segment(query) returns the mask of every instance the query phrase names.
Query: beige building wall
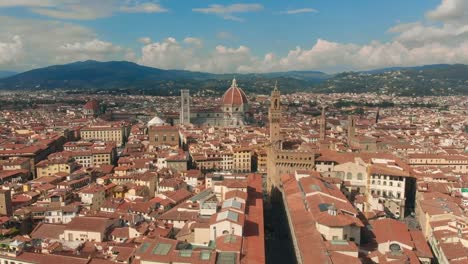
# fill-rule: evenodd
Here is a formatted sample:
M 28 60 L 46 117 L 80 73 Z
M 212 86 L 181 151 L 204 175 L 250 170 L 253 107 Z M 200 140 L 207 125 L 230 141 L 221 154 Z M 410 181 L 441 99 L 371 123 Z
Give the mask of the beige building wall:
M 194 237 L 194 243 L 197 244 L 206 245 L 209 243 L 210 239 L 210 229 L 208 228 L 195 228 L 194 231 L 195 236 Z
M 97 128 L 90 127 L 92 128 L 83 128 L 80 132 L 80 137 L 85 140 L 89 140 L 94 139 L 98 140 L 115 142 L 118 146 L 121 146 L 124 142 L 124 128 L 122 127 L 95 127 Z
M 71 164 L 66 163 L 63 163 L 59 164 L 51 164 L 45 167 L 36 167 L 37 173 L 37 177 L 41 177 L 53 175 L 57 173 L 62 172 L 70 174 L 72 171 L 72 166 L 69 165 Z
M 319 232 L 324 236 L 326 240 L 344 240 L 351 241 L 352 237 L 356 243 L 360 245 L 360 227 L 356 226 L 335 227 L 331 227 L 317 223 L 316 222 L 316 227 Z
M 104 238 L 104 234 L 98 232 L 80 231 L 69 230 L 65 230 L 63 235 L 61 235 L 61 239 L 69 241 L 91 241 L 102 242 Z
M 252 164 L 251 162 L 252 158 L 252 152 L 249 150 L 238 150 L 240 151 L 235 151 L 233 157 L 233 171 L 238 172 L 251 172 L 251 168 Z
M 227 221 L 223 221 L 210 225 L 210 240 L 215 240 L 216 238 L 225 234 L 233 234 L 238 236 L 242 236 L 243 234 L 243 229 L 241 225 L 232 222 L 225 220 Z M 214 227 L 216 227 L 216 232 L 214 231 Z
M 356 190 L 359 188 L 359 193 L 365 193 L 366 184 L 368 175 L 367 174 L 367 167 L 361 160 L 357 160 L 354 162 L 348 162 L 334 166 L 333 170 L 336 172 L 341 172 L 342 180 L 350 182 L 351 188 L 349 189 Z

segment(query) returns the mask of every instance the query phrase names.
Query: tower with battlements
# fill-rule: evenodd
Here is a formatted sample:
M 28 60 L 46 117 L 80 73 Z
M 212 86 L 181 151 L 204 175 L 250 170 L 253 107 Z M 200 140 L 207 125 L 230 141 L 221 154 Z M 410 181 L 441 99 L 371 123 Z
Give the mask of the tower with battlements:
M 279 194 L 280 180 L 281 175 L 286 174 L 294 174 L 296 170 L 312 170 L 314 167 L 315 159 L 315 155 L 313 151 L 301 147 L 298 149 L 283 149 L 283 138 L 280 132 L 280 123 L 282 116 L 280 92 L 276 84 L 275 87 L 271 94 L 271 99 L 269 111 L 270 142 L 267 147 L 267 193 L 271 199 L 277 199 Z
M 181 125 L 186 125 L 190 124 L 190 99 L 189 90 L 185 89 L 183 90 L 181 90 L 181 105 L 179 121 Z
M 269 119 L 270 137 L 270 141 L 271 143 L 276 145 L 281 144 L 280 124 L 281 116 L 281 96 L 280 92 L 277 87 L 276 83 L 274 89 L 271 94 L 271 99 L 269 111 Z

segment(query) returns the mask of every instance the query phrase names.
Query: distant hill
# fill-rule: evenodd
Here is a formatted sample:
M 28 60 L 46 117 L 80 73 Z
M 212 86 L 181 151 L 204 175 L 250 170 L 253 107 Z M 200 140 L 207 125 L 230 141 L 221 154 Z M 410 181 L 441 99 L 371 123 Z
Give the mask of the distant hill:
M 448 64 L 435 64 L 431 65 L 416 66 L 410 67 L 395 67 L 376 69 L 362 72 L 367 73 L 375 74 L 388 72 L 397 71 L 405 71 L 418 70 L 437 69 L 442 69 L 447 67 L 451 65 Z
M 217 74 L 179 70 L 165 70 L 139 65 L 135 63 L 124 61 L 111 61 L 107 62 L 89 61 L 84 61 L 61 65 L 56 65 L 32 70 L 0 79 L 0 89 L 58 89 L 121 90 L 140 90 L 146 94 L 161 95 L 178 94 L 180 89 L 190 89 L 192 94 L 220 94 L 226 90 L 234 76 L 238 79 L 239 85 L 248 93 L 268 94 L 277 80 L 281 89 L 285 93 L 300 91 L 327 93 L 340 93 L 351 92 L 355 93 L 372 92 L 401 95 L 439 95 L 468 94 L 468 66 L 460 64 L 453 65 L 441 64 L 412 67 L 395 67 L 362 72 L 347 72 L 331 75 L 317 71 L 298 71 L 263 73 L 237 74 Z
M 14 75 L 18 73 L 17 72 L 7 71 L 0 71 L 0 79 L 3 78 L 9 77 Z
M 443 64 L 438 64 L 434 65 L 429 65 L 413 67 L 398 67 L 362 72 L 346 72 L 338 74 L 314 86 L 314 91 L 318 92 L 335 93 L 351 92 L 355 93 L 370 92 L 374 92 L 388 94 L 394 94 L 403 96 L 442 95 L 468 95 L 468 65 L 458 64 L 451 65 Z
M 94 88 L 101 87 L 102 89 L 120 87 L 132 86 L 135 82 L 156 81 L 162 81 L 186 79 L 196 80 L 203 79 L 212 78 L 212 74 L 194 72 L 179 70 L 163 70 L 139 65 L 131 62 L 123 61 L 97 62 L 98 61 L 84 61 L 61 65 L 56 65 L 32 70 L 8 77 L 0 80 L 0 88 L 15 88 L 19 89 L 42 88 L 48 89 L 55 88 Z
M 210 91 L 216 93 L 224 91 L 232 79 L 235 75 L 246 92 L 269 92 L 274 82 L 272 79 L 279 80 L 282 86 L 291 91 L 302 90 L 330 76 L 321 72 L 293 72 L 258 74 L 216 74 L 178 70 L 165 70 L 139 65 L 135 63 L 124 61 L 99 62 L 95 61 L 84 61 L 61 65 L 56 65 L 32 70 L 8 77 L 0 80 L 0 89 L 54 89 L 58 88 L 69 89 L 139 89 L 152 91 L 156 94 L 168 94 L 175 93 L 182 89 L 190 89 L 194 92 L 201 91 Z

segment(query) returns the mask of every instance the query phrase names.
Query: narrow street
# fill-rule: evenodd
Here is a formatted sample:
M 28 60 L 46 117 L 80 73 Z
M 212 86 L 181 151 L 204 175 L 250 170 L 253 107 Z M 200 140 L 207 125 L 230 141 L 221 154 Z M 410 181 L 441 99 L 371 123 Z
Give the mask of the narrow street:
M 267 263 L 276 264 L 296 263 L 292 242 L 289 233 L 289 228 L 286 215 L 282 203 L 278 202 L 273 202 L 270 207 L 266 206 L 264 215 L 265 223 L 266 255 Z

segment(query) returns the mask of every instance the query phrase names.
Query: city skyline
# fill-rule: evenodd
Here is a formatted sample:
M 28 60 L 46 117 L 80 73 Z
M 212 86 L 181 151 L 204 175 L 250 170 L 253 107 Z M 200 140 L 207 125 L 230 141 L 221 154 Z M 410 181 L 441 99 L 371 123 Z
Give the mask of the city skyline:
M 66 1 L 0 0 L 0 70 L 24 71 L 34 68 L 88 59 L 101 60 L 129 60 L 143 65 L 166 69 L 181 69 L 219 73 L 269 72 L 291 70 L 318 70 L 331 73 L 347 70 L 362 70 L 398 66 L 410 66 L 443 63 L 468 63 L 467 15 L 468 4 L 462 0 L 398 1 L 385 2 L 363 1 L 356 3 L 337 1 L 295 1 L 280 2 L 262 1 L 202 1 L 112 1 Z

